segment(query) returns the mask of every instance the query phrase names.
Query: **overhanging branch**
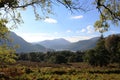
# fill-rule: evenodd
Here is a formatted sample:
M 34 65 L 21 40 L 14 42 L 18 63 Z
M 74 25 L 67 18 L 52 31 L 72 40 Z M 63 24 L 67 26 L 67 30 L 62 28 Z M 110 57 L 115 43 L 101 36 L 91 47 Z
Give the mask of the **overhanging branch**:
M 102 7 L 108 11 L 111 15 L 113 19 L 116 19 L 120 21 L 120 17 L 118 16 L 113 12 L 112 11 L 112 10 L 108 8 L 108 7 L 101 3 L 101 0 L 96 0 L 97 3 L 97 7 L 100 12 L 100 7 Z

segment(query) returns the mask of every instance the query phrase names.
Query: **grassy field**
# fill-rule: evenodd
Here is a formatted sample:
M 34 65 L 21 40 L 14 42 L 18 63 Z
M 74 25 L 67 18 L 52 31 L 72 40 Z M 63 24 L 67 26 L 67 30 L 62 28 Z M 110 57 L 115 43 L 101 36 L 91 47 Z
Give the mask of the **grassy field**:
M 116 65 L 114 64 L 115 65 L 110 65 L 106 67 L 93 67 L 85 63 L 77 63 L 61 64 L 52 64 L 44 63 L 30 62 L 22 62 L 24 61 L 20 62 L 22 61 L 15 63 L 17 64 L 7 66 L 3 68 L 0 68 L 0 80 L 120 80 L 120 68 Z

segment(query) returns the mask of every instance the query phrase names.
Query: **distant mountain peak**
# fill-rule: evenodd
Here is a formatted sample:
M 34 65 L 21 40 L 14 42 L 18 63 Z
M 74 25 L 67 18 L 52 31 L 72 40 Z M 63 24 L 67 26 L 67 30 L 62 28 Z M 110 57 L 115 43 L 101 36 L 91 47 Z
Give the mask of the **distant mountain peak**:
M 41 45 L 42 45 L 48 48 L 52 48 L 52 49 L 56 50 L 60 49 L 58 50 L 66 49 L 67 46 L 71 44 L 71 43 L 63 38 L 57 38 L 59 39 L 47 40 L 40 42 L 37 43 Z
M 96 37 L 86 40 L 84 40 L 72 43 L 68 41 L 63 38 L 55 39 L 51 40 L 47 40 L 37 43 L 44 46 L 48 48 L 51 48 L 55 50 L 70 50 L 74 51 L 81 50 L 86 50 L 92 48 L 96 45 L 96 43 L 99 38 L 100 37 Z

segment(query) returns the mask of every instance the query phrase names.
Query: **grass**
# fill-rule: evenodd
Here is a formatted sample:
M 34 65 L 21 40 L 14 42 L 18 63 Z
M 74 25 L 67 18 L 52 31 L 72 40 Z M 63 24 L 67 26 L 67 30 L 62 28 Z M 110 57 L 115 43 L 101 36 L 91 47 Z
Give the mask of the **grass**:
M 9 66 L 4 68 L 0 68 L 0 80 L 120 80 L 120 68 L 117 67 L 113 65 L 115 67 L 109 67 L 111 66 L 105 67 L 93 67 L 85 63 L 78 63 L 62 64 L 52 64 L 44 63 L 28 62 L 16 62 L 18 63 L 13 65 L 9 65 Z

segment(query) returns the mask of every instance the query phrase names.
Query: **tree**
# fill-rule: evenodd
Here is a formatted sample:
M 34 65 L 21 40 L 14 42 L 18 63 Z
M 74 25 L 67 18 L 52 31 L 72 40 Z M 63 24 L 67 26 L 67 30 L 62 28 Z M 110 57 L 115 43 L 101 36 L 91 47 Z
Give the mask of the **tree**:
M 96 57 L 97 61 L 96 59 L 98 65 L 101 66 L 105 66 L 109 64 L 110 60 L 110 55 L 108 51 L 106 50 L 105 45 L 105 40 L 104 39 L 100 39 L 97 44 L 95 48 L 96 53 Z
M 120 63 L 120 36 L 118 35 L 111 35 L 105 39 L 105 46 L 107 50 L 110 54 L 111 58 L 111 62 L 115 62 Z
M 102 33 L 106 31 L 108 31 L 108 28 L 110 27 L 109 23 L 110 24 L 109 22 L 111 21 L 113 23 L 117 25 L 118 25 L 118 24 L 120 20 L 120 3 L 119 5 L 120 1 L 118 0 L 95 0 L 96 7 L 98 10 L 100 14 L 100 19 L 97 21 L 96 21 L 94 26 L 96 30 L 100 31 Z
M 30 61 L 36 62 L 40 62 L 41 60 L 41 59 L 39 55 L 40 53 L 31 52 L 30 54 L 29 52 Z
M 110 61 L 108 60 L 110 60 L 108 51 L 106 49 L 104 43 L 105 43 L 104 39 L 100 39 L 97 44 L 95 48 L 87 51 L 85 57 L 85 58 L 89 64 L 93 65 L 94 66 L 102 66 L 100 67 L 108 65 Z
M 97 59 L 95 55 L 96 54 L 94 49 L 92 49 L 87 51 L 86 51 L 85 55 L 84 60 L 89 63 L 89 64 L 93 66 L 97 66 L 96 62 L 97 63 L 96 61 Z
M 30 58 L 29 54 L 23 53 L 19 54 L 18 55 L 18 60 L 25 60 L 23 61 L 29 60 L 30 62 Z
M 7 27 L 6 26 L 7 22 L 8 24 L 7 20 L 3 19 L 0 19 L 0 41 L 2 39 L 6 39 L 7 35 L 6 37 L 6 32 L 8 32 L 9 31 Z
M 120 66 L 120 35 L 110 35 L 109 37 L 105 38 L 105 39 L 101 37 L 98 42 L 95 48 L 86 52 L 85 58 L 89 64 L 90 63 L 92 65 L 99 66 L 97 65 L 102 66 L 104 66 L 110 63 L 118 63 Z
M 52 62 L 56 64 L 67 63 L 67 62 L 66 58 L 62 55 L 60 54 L 56 54 L 56 55 L 52 57 Z
M 18 57 L 14 54 L 12 54 L 16 52 L 5 45 L 1 45 L 3 46 L 0 46 L 0 65 L 2 66 L 8 64 L 14 63 L 15 62 L 15 58 L 16 58 Z
M 120 36 L 116 35 L 111 35 L 105 39 L 105 46 L 107 50 L 111 53 L 117 52 L 119 47 L 118 46 L 118 45 L 120 41 Z

